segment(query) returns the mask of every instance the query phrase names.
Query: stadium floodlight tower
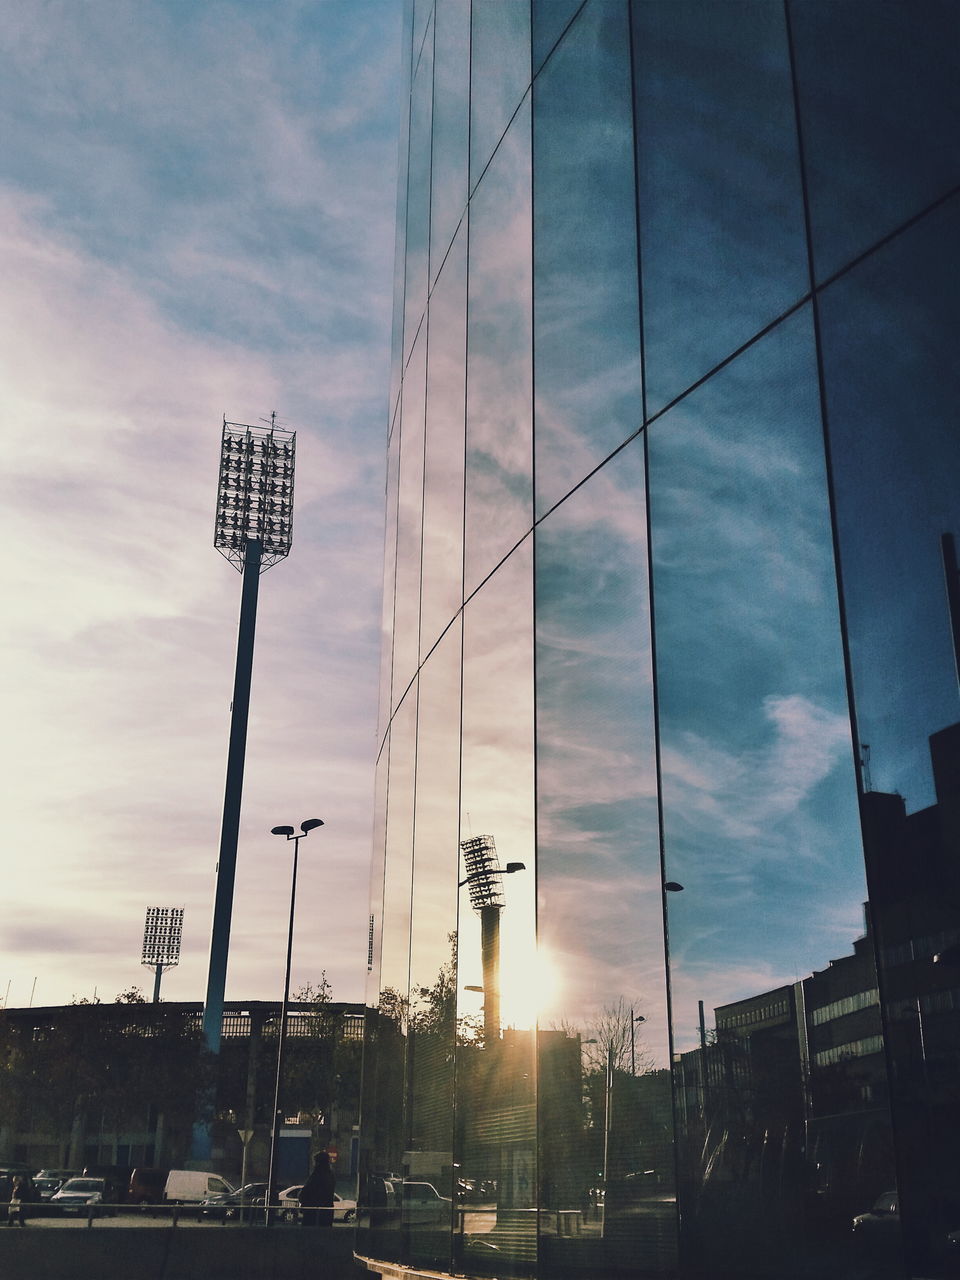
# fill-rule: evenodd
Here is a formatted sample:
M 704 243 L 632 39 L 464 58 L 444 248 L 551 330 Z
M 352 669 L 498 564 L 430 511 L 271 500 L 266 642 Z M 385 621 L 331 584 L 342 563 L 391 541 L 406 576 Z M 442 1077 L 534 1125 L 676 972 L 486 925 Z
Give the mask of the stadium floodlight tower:
M 153 1001 L 159 1003 L 161 978 L 164 970 L 178 965 L 180 956 L 184 908 L 148 907 L 146 913 L 141 964 L 155 969 Z
M 210 1052 L 219 1053 L 234 889 L 259 582 L 260 573 L 287 556 L 292 546 L 295 432 L 277 427 L 275 412 L 268 423 L 254 426 L 223 421 L 214 545 L 242 575 L 241 603 L 223 811 L 203 1024 L 203 1041 Z
M 459 842 L 467 874 L 458 887 L 468 886 L 471 906 L 480 915 L 484 1002 L 483 1007 L 484 1042 L 487 1047 L 500 1039 L 500 914 L 504 907 L 503 875 L 526 869 L 524 863 L 511 861 L 505 868 L 501 868 L 494 839 L 491 835 L 482 835 Z

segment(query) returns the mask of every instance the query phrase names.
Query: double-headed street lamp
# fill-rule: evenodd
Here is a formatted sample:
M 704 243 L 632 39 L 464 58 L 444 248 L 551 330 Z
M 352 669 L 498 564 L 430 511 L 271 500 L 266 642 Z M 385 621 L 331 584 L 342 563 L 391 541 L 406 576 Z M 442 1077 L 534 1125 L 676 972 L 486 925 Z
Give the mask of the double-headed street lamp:
M 282 836 L 294 842 L 289 919 L 283 999 L 278 1032 L 277 1066 L 267 1190 L 265 1198 L 265 1222 L 269 1226 L 271 1199 L 274 1189 L 275 1172 L 279 1133 L 280 1096 L 289 998 L 299 846 L 299 841 L 312 830 L 324 825 L 322 820 L 316 818 L 302 821 L 300 832 L 296 833 L 292 826 L 278 826 L 271 829 L 272 834 Z

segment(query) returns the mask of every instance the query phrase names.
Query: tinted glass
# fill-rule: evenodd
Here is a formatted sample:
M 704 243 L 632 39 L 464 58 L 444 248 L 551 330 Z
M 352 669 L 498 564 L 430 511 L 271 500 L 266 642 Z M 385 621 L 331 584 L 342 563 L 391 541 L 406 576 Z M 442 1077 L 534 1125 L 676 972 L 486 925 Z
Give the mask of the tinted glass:
M 456 1024 L 457 848 L 459 825 L 459 774 L 461 637 L 459 623 L 446 634 L 419 676 L 414 866 L 410 951 L 410 996 L 408 1081 L 411 1137 L 404 1171 L 412 1182 L 427 1183 L 441 1199 L 434 1199 L 432 1214 L 410 1211 L 406 1225 L 410 1261 L 437 1266 L 449 1264 L 453 1185 L 454 1056 Z
M 583 5 L 583 0 L 553 0 L 549 5 L 540 4 L 533 6 L 532 19 L 532 53 L 534 74 L 540 70 L 543 63 L 563 33 L 567 25 Z M 621 0 L 614 0 L 619 7 Z
M 421 656 L 427 654 L 462 603 L 465 382 L 466 312 L 466 233 L 462 227 L 431 295 L 429 314 L 429 344 L 424 477 L 423 543 L 423 583 L 420 636 Z
M 871 899 L 881 948 L 887 1021 L 895 1069 L 894 1117 L 898 1143 L 901 1208 L 912 1274 L 932 1273 L 960 1199 L 960 1184 L 950 1138 L 960 1117 L 955 1085 L 960 1054 L 960 867 L 956 855 L 960 809 L 960 712 L 953 634 L 960 634 L 956 550 L 960 537 L 960 442 L 955 415 L 960 388 L 956 354 L 960 340 L 960 277 L 956 254 L 960 215 L 955 204 L 935 212 L 824 291 L 821 308 L 826 386 L 844 597 L 858 730 L 863 760 L 863 810 Z
M 760 1271 L 817 1275 L 818 1251 L 831 1228 L 879 1193 L 874 1180 L 892 1178 L 884 1111 L 886 1084 L 871 945 L 862 941 L 864 882 L 811 320 L 805 308 L 649 428 L 649 461 L 664 847 L 668 880 L 684 887 L 667 893 L 680 1161 L 680 1209 L 691 1259 L 708 1260 L 721 1271 L 749 1255 Z M 851 1024 L 839 996 L 863 997 Z M 815 1005 L 827 1010 L 815 1026 L 805 1010 Z
M 396 204 L 396 218 L 391 360 L 391 384 L 389 406 L 390 417 L 389 430 L 393 432 L 402 371 L 404 296 L 403 284 L 405 275 L 404 261 L 409 133 L 409 92 L 400 117 L 400 128 Z M 403 88 L 407 90 L 412 77 L 410 34 L 411 9 L 406 5 L 404 11 L 402 44 L 405 80 Z
M 428 281 L 431 173 L 431 132 L 433 89 L 433 45 L 431 20 L 423 48 L 414 75 L 410 100 L 410 131 L 409 135 L 405 251 L 404 352 L 409 353 L 420 327 L 426 304 Z
M 637 1267 L 645 1274 L 671 1274 L 676 1265 L 676 1216 L 655 757 L 642 442 L 636 442 L 603 468 L 547 518 L 536 530 L 538 885 L 538 946 L 541 969 L 539 1112 L 542 1255 L 554 1267 L 578 1265 L 592 1277 Z
M 471 203 L 468 320 L 465 591 L 468 595 L 525 534 L 532 524 L 531 399 L 532 395 L 531 300 L 530 118 L 527 106 L 515 120 Z
M 626 5 L 589 6 L 567 34 L 534 86 L 534 234 L 536 398 L 535 457 L 537 515 L 544 513 L 639 427 L 642 416 L 636 259 L 636 226 L 629 51 Z
M 512 0 L 483 0 L 472 5 L 470 180 L 471 188 L 475 187 L 527 90 L 530 80 L 530 5 Z
M 418 660 L 418 625 L 419 621 L 424 430 L 425 362 L 426 335 L 422 334 L 413 352 L 403 381 L 399 451 L 399 469 L 396 576 L 394 615 L 392 697 L 394 707 L 398 704 L 416 671 Z
M 676 0 L 669 4 L 634 5 L 640 217 L 648 410 L 657 410 L 803 296 L 808 282 L 793 98 L 782 6 L 743 0 Z
M 391 438 L 388 449 L 385 503 L 384 570 L 383 588 L 381 646 L 377 745 L 382 744 L 392 710 L 391 692 L 393 661 L 393 632 L 396 577 L 397 517 L 399 490 L 400 433 L 396 431 Z
M 458 947 L 458 1030 L 456 1146 L 457 1177 L 473 1196 L 463 1198 L 455 1244 L 457 1269 L 473 1274 L 526 1275 L 536 1256 L 536 1138 L 534 1073 L 535 996 L 529 978 L 535 966 L 535 905 L 533 713 L 532 549 L 528 540 L 466 606 L 464 613 L 463 728 L 460 841 L 486 836 L 492 840 L 500 866 L 521 862 L 525 869 L 502 877 L 499 908 L 492 897 L 476 899 L 473 882 L 460 888 Z M 472 873 L 470 860 L 461 861 L 461 881 Z
M 876 5 L 862 0 L 794 0 L 790 7 L 796 54 L 798 92 L 804 136 L 814 255 L 818 278 L 823 279 L 960 181 L 960 77 L 956 63 L 960 41 L 960 10 L 953 0 L 925 0 L 922 5 L 901 0 Z
M 431 279 L 435 278 L 466 207 L 468 175 L 470 0 L 445 0 L 436 13 L 432 162 L 431 259 Z

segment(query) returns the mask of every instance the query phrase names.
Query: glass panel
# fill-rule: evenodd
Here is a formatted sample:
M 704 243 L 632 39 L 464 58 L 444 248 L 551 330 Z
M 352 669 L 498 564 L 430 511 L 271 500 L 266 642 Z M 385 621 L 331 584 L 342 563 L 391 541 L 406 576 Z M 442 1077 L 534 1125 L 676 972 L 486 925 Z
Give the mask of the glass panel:
M 467 451 L 465 593 L 469 593 L 525 535 L 532 523 L 531 399 L 532 395 L 531 323 L 530 106 L 519 114 L 470 205 L 467 401 Z
M 532 53 L 534 74 L 538 71 L 578 9 L 582 7 L 584 0 L 552 0 L 548 5 L 540 3 L 532 5 Z M 613 0 L 617 6 L 621 7 L 621 0 Z M 591 8 L 598 8 L 596 0 Z
M 957 185 L 960 168 L 960 80 L 956 54 L 960 45 L 960 10 L 954 0 L 924 0 L 922 6 L 902 0 L 879 5 L 828 0 L 806 0 L 791 7 L 817 279 L 824 279 L 924 206 Z
M 408 92 L 400 118 L 400 135 L 398 159 L 393 295 L 391 379 L 389 406 L 390 419 L 389 430 L 393 431 L 403 365 L 403 337 L 404 293 L 405 212 L 407 193 L 409 126 L 409 95 L 408 88 L 412 78 L 410 41 L 411 37 L 410 26 L 412 16 L 410 6 L 404 6 L 402 48 L 404 55 L 404 74 L 403 89 Z
M 427 299 L 430 202 L 432 98 L 433 94 L 433 44 L 431 23 L 413 80 L 410 103 L 410 131 L 405 239 L 404 353 L 409 353 L 421 325 Z
M 462 604 L 463 550 L 463 508 L 466 312 L 466 235 L 463 227 L 431 295 L 429 314 L 429 345 L 423 526 L 423 591 L 420 632 L 421 656 L 425 656 Z
M 411 981 L 409 1034 L 409 1093 L 411 1116 L 408 1145 L 403 1157 L 405 1225 L 409 1242 L 408 1261 L 438 1268 L 449 1267 L 453 1210 L 454 1053 L 456 1032 L 457 847 L 459 828 L 459 778 L 461 637 L 459 624 L 448 632 L 420 674 L 417 746 L 417 781 L 411 949 Z M 416 1198 L 431 1206 L 429 1214 Z
M 654 737 L 642 442 L 623 451 L 547 518 L 536 530 L 538 886 L 538 947 L 542 981 L 539 1051 L 540 1222 L 542 1255 L 552 1266 L 591 1278 L 614 1273 L 673 1274 L 676 1267 L 676 1211 Z
M 690 1262 L 733 1273 L 748 1256 L 759 1274 L 821 1277 L 824 1246 L 831 1245 L 831 1276 L 851 1275 L 837 1239 L 846 1239 L 852 1217 L 892 1183 L 883 1048 L 878 1006 L 864 1005 L 849 1022 L 837 999 L 877 989 L 871 942 L 862 936 L 865 889 L 810 315 L 806 307 L 664 416 L 648 431 L 664 839 L 667 877 L 682 888 L 667 893 L 682 1221 Z
M 401 412 L 402 422 L 399 446 L 399 490 L 393 648 L 392 703 L 396 707 L 417 670 L 419 651 L 418 631 L 420 589 L 424 430 L 425 360 L 426 335 L 418 341 L 410 360 L 403 383 Z
M 536 476 L 538 517 L 553 505 L 640 426 L 641 419 L 635 204 L 629 46 L 625 4 L 588 7 L 534 86 L 534 231 L 536 390 Z
M 435 278 L 466 208 L 468 189 L 469 70 L 470 54 L 470 0 L 445 0 L 436 15 L 432 174 L 431 247 L 431 281 Z
M 470 178 L 471 189 L 476 185 L 514 114 L 530 82 L 530 5 L 512 0 L 483 0 L 474 4 L 472 12 Z
M 460 889 L 458 948 L 458 1028 L 456 1145 L 457 1177 L 464 1193 L 455 1241 L 456 1269 L 470 1274 L 527 1275 L 536 1259 L 536 1142 L 533 1031 L 536 1012 L 528 979 L 535 962 L 532 590 L 532 558 L 530 542 L 521 547 L 466 607 L 464 614 L 463 724 L 460 840 L 469 842 L 461 866 L 461 880 L 475 877 Z M 500 867 L 522 862 L 524 870 L 485 881 L 482 875 L 484 860 L 499 858 Z
M 375 1110 L 368 1118 L 364 1138 L 369 1153 L 365 1170 L 364 1200 L 369 1209 L 364 1225 L 371 1256 L 400 1260 L 402 1245 L 401 1223 L 389 1174 L 397 1174 L 408 1142 L 410 1116 L 405 1101 L 405 1075 L 408 1068 L 408 1044 L 411 906 L 412 886 L 417 703 L 415 686 L 396 714 L 391 727 L 384 872 L 382 894 L 383 914 L 381 936 L 379 1007 L 367 1028 L 367 1062 L 374 1062 L 375 1079 L 364 1086 L 366 1096 L 373 1095 Z
M 748 0 L 674 0 L 669 4 L 634 5 L 641 242 L 648 411 L 656 411 L 805 294 L 808 282 L 793 98 L 782 7 Z
M 388 448 L 385 505 L 384 567 L 381 636 L 380 673 L 377 746 L 383 742 L 392 710 L 391 679 L 393 664 L 393 633 L 396 575 L 397 533 L 397 515 L 399 495 L 400 434 L 398 430 L 391 438 Z
M 954 557 L 960 538 L 960 445 L 956 417 L 960 393 L 960 270 L 957 259 L 960 213 L 955 204 L 932 214 L 824 292 L 821 311 L 826 389 L 844 598 L 859 738 L 863 744 L 863 807 L 871 896 L 884 970 L 887 1018 L 896 1072 L 895 1108 L 902 1206 L 912 1274 L 928 1274 L 956 1217 L 960 1188 L 952 1137 L 960 1117 L 956 1085 L 960 1063 L 960 869 L 957 857 L 960 818 L 960 708 L 953 634 L 960 634 L 960 605 L 951 619 L 950 589 L 959 587 Z

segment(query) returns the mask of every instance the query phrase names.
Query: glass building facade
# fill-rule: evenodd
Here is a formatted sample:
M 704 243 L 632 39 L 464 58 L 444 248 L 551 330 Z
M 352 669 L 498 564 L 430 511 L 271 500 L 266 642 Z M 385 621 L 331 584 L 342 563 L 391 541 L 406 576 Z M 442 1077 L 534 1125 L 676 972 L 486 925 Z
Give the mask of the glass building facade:
M 409 97 L 402 148 L 387 499 L 385 607 L 357 1253 L 369 1266 L 493 1277 L 837 1278 L 950 1274 L 960 1221 L 960 598 L 954 538 L 960 536 L 960 5 L 943 0 L 413 0 L 406 21 Z

